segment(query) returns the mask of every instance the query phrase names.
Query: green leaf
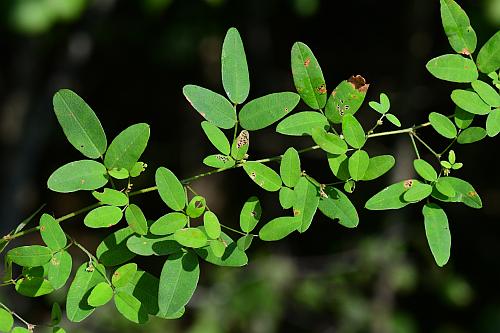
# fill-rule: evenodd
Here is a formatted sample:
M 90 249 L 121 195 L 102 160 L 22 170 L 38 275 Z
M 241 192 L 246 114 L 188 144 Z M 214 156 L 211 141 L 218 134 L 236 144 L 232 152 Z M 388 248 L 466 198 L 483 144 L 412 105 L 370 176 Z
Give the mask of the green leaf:
M 325 106 L 327 98 L 327 91 L 324 78 L 319 63 L 310 49 L 305 43 L 297 42 L 292 46 L 291 55 L 291 65 L 294 82 L 297 91 L 306 104 L 317 111 Z
M 52 307 L 51 314 L 51 325 L 57 325 L 61 322 L 62 318 L 62 311 L 60 305 L 56 302 L 54 302 Z
M 148 232 L 148 226 L 147 221 L 141 209 L 135 204 L 131 204 L 126 208 L 125 213 L 125 217 L 128 224 L 133 231 L 138 234 L 142 235 L 146 235 Z
M 54 290 L 53 286 L 51 285 L 49 281 L 41 277 L 30 277 L 26 278 L 22 278 L 17 280 L 15 286 L 16 291 L 20 294 L 27 297 L 38 297 L 52 293 Z
M 424 217 L 425 230 L 427 239 L 432 253 L 438 266 L 443 267 L 448 261 L 450 256 L 451 238 L 447 217 L 443 209 L 441 209 L 437 204 L 429 203 L 423 207 L 422 213 Z
M 225 92 L 231 101 L 236 104 L 242 104 L 248 96 L 250 87 L 248 68 L 242 40 L 238 31 L 236 28 L 230 28 L 227 32 L 223 44 L 221 57 L 222 75 L 222 80 Z
M 401 123 L 397 117 L 391 113 L 386 113 L 385 116 L 389 122 L 393 124 L 393 125 L 397 127 L 401 127 Z
M 139 123 L 131 126 L 122 131 L 111 143 L 106 153 L 104 161 L 105 166 L 110 170 L 116 168 L 123 168 L 129 171 L 132 170 L 146 148 L 150 134 L 150 128 L 148 124 L 143 123 Z
M 52 173 L 47 182 L 48 188 L 55 192 L 64 193 L 74 192 L 80 190 L 94 190 L 103 186 L 108 182 L 107 173 L 105 166 L 98 162 L 90 160 L 81 160 L 77 161 L 71 162 L 60 167 Z
M 345 181 L 349 179 L 350 177 L 348 166 L 348 157 L 344 154 L 340 155 L 336 155 L 328 154 L 327 153 L 329 166 L 333 174 L 339 179 Z
M 455 52 L 465 55 L 470 55 L 475 51 L 477 43 L 477 38 L 466 13 L 454 0 L 440 0 L 441 8 L 440 8 L 442 23 L 446 34 L 451 45 Z
M 215 168 L 224 168 L 224 169 L 233 167 L 235 164 L 235 160 L 229 156 L 221 155 L 222 154 L 218 154 L 214 155 L 210 155 L 204 158 L 203 163 L 208 166 Z
M 16 327 L 10 332 L 13 333 L 31 333 L 27 328 L 21 327 Z M 64 329 L 63 331 L 57 330 L 57 331 L 54 329 L 53 333 L 65 333 Z
M 117 288 L 125 287 L 128 283 L 135 275 L 137 271 L 137 264 L 133 263 L 128 263 L 116 269 L 112 276 L 112 285 Z
M 135 257 L 135 254 L 128 250 L 127 246 L 127 242 L 128 238 L 132 236 L 134 232 L 130 227 L 126 227 L 115 232 L 107 236 L 99 245 L 96 250 L 96 255 L 100 262 L 106 266 L 114 266 L 122 264 L 126 262 Z
M 14 320 L 12 314 L 6 310 L 2 308 L 0 308 L 0 332 L 10 332 L 11 329 L 14 323 Z
M 497 31 L 482 47 L 478 53 L 477 62 L 478 67 L 481 72 L 487 74 L 491 72 L 496 71 L 500 68 L 500 31 Z
M 461 144 L 467 144 L 476 142 L 481 140 L 485 138 L 487 134 L 486 130 L 480 127 L 469 127 L 461 132 L 458 137 L 457 142 Z
M 349 157 L 348 166 L 351 177 L 356 181 L 363 179 L 364 176 L 368 168 L 370 159 L 368 153 L 363 150 L 357 150 Z
M 212 211 L 206 211 L 203 218 L 204 222 L 205 231 L 209 238 L 214 239 L 216 239 L 220 237 L 221 231 L 221 226 L 217 217 Z
M 124 292 L 130 295 L 132 295 L 139 300 L 149 314 L 154 315 L 159 315 L 158 299 L 159 285 L 159 279 L 152 275 L 146 272 L 138 270 L 127 283 L 127 284 L 123 286 L 115 289 L 117 291 Z
M 250 233 L 255 227 L 259 221 L 262 213 L 262 210 L 260 202 L 258 198 L 254 196 L 252 196 L 245 202 L 240 213 L 240 227 L 242 231 L 246 233 Z
M 476 80 L 471 84 L 473 88 L 483 101 L 487 103 L 489 106 L 494 107 L 500 107 L 500 95 L 493 87 L 486 83 L 480 80 Z
M 373 180 L 383 175 L 389 171 L 395 164 L 395 160 L 393 156 L 389 155 L 381 155 L 370 158 L 368 168 L 365 173 L 361 180 L 366 181 Z
M 320 128 L 314 128 L 311 133 L 312 133 L 312 137 L 315 143 L 321 147 L 321 149 L 329 153 L 338 155 L 346 153 L 348 148 L 346 142 L 337 135 L 332 133 L 327 133 L 324 129 Z
M 465 83 L 476 81 L 478 77 L 478 72 L 475 63 L 471 60 L 460 55 L 454 54 L 447 54 L 431 59 L 426 65 L 427 70 L 434 76 L 439 79 L 452 82 Z
M 457 106 L 455 110 L 454 119 L 456 126 L 461 129 L 465 129 L 470 126 L 473 121 L 475 115 L 471 113 L 464 110 Z
M 110 227 L 117 224 L 122 218 L 122 211 L 119 207 L 113 206 L 102 206 L 97 208 L 96 208 L 91 211 L 86 215 L 84 219 L 84 223 L 87 227 L 92 228 L 105 228 Z
M 125 292 L 119 291 L 114 295 L 114 302 L 117 310 L 127 319 L 135 323 L 142 324 L 146 323 L 148 320 L 148 314 L 146 310 L 139 300 L 133 296 Z
M 101 282 L 106 282 L 102 272 L 105 272 L 104 266 L 100 265 L 89 267 L 87 263 L 83 263 L 78 269 L 67 293 L 66 306 L 66 314 L 68 319 L 72 322 L 80 322 L 89 316 L 89 315 L 96 309 L 88 304 L 88 297 L 95 286 Z
M 259 162 L 247 162 L 243 164 L 243 168 L 252 180 L 258 185 L 267 191 L 271 191 L 272 192 L 277 191 L 281 188 L 282 182 L 280 177 L 274 170 L 263 164 Z
M 87 301 L 90 306 L 95 307 L 99 307 L 104 305 L 108 303 L 113 297 L 113 290 L 110 285 L 106 282 L 100 282 L 93 288 L 89 296 Z
M 147 167 L 147 164 L 143 162 L 136 162 L 133 167 L 130 171 L 130 177 L 137 177 L 145 171 Z
M 354 116 L 348 114 L 344 116 L 342 124 L 342 130 L 344 138 L 351 147 L 358 149 L 362 148 L 366 141 L 365 133 L 361 125 Z
M 426 198 L 431 195 L 432 191 L 432 186 L 428 184 L 420 183 L 418 183 L 414 185 L 404 193 L 403 198 L 405 201 L 412 202 L 412 203 L 420 201 Z
M 97 158 L 102 156 L 106 150 L 107 144 L 106 136 L 99 120 L 91 108 L 85 102 L 85 101 L 72 91 L 67 89 L 61 89 L 53 96 L 53 105 L 56 116 L 69 142 L 84 155 L 89 158 Z
M 151 225 L 150 230 L 151 233 L 157 235 L 164 235 L 171 234 L 178 230 L 182 228 L 186 225 L 188 221 L 188 217 L 183 213 L 175 212 L 165 214 L 161 217 Z
M 296 198 L 296 194 L 294 190 L 290 188 L 286 187 L 282 187 L 279 192 L 279 200 L 281 205 L 284 209 L 288 209 L 292 207 L 294 205 Z
M 66 251 L 62 250 L 54 254 L 48 265 L 48 271 L 47 278 L 50 283 L 56 290 L 62 288 L 66 283 L 70 276 L 72 269 L 72 258 L 70 254 Z
M 108 174 L 112 177 L 116 179 L 126 179 L 130 177 L 129 171 L 123 168 L 114 168 L 110 170 L 108 170 Z
M 280 175 L 283 182 L 286 186 L 290 187 L 294 187 L 297 183 L 301 175 L 301 169 L 300 158 L 298 153 L 293 147 L 289 147 L 285 152 L 282 157 L 280 164 Z
M 213 144 L 215 148 L 225 155 L 230 155 L 230 143 L 225 135 L 218 127 L 207 121 L 203 121 L 201 124 L 202 128 L 210 142 Z
M 199 277 L 199 266 L 197 256 L 191 252 L 170 255 L 164 263 L 161 273 L 159 288 L 158 301 L 160 312 L 166 315 L 171 315 L 175 313 L 189 302 L 196 288 Z
M 417 159 L 413 161 L 413 165 L 415 169 L 416 172 L 423 178 L 428 181 L 432 182 L 437 180 L 437 173 L 430 163 L 422 159 Z
M 327 118 L 318 112 L 312 111 L 303 111 L 291 115 L 279 122 L 276 128 L 276 132 L 286 135 L 297 136 L 312 135 L 312 128 L 320 127 L 326 130 L 329 128 L 329 124 Z
M 204 197 L 200 196 L 194 196 L 191 200 L 187 206 L 186 210 L 186 214 L 190 217 L 193 218 L 197 218 L 201 216 L 204 212 L 206 208 L 206 200 Z
M 454 139 L 457 135 L 457 130 L 455 126 L 451 120 L 447 117 L 439 113 L 435 112 L 431 112 L 428 117 L 432 127 L 441 135 L 449 139 Z
M 207 243 L 207 238 L 206 234 L 197 228 L 191 228 L 186 228 L 177 230 L 174 234 L 174 238 L 177 242 L 183 246 L 193 248 L 197 248 L 204 247 Z
M 385 188 L 370 198 L 365 204 L 365 208 L 371 210 L 381 210 L 398 209 L 404 207 L 410 203 L 405 201 L 403 197 L 404 193 L 408 190 L 414 185 L 419 183 L 419 181 L 410 179 L 393 184 Z
M 91 193 L 93 194 L 92 195 L 103 204 L 114 206 L 123 206 L 128 205 L 129 201 L 128 197 L 125 193 L 112 189 L 108 188 L 104 188 L 103 193 L 95 191 Z
M 226 245 L 222 242 L 219 240 L 211 240 L 209 243 L 210 248 L 215 256 L 219 258 L 223 256 L 226 248 Z
M 491 137 L 493 137 L 500 133 L 500 108 L 499 110 L 498 108 L 489 113 L 488 115 L 486 123 L 486 127 L 487 135 Z
M 144 236 L 134 235 L 127 239 L 127 248 L 134 253 L 143 256 L 150 256 L 152 255 L 161 256 L 179 252 L 181 251 L 181 247 L 177 241 L 176 242 L 173 235 L 163 236 L 148 235 Z
M 247 130 L 243 130 L 233 142 L 231 149 L 231 156 L 236 160 L 241 160 L 245 158 L 249 148 L 249 133 Z
M 359 222 L 359 218 L 356 209 L 347 196 L 342 192 L 332 186 L 327 186 L 323 189 L 327 197 L 321 197 L 318 207 L 321 212 L 326 216 L 333 220 L 338 219 L 340 224 L 348 228 L 356 228 Z
M 259 238 L 264 241 L 275 241 L 283 239 L 301 226 L 301 218 L 295 217 L 285 216 L 287 217 L 279 217 L 274 219 L 270 221 L 261 228 L 259 232 Z
M 376 111 L 382 114 L 384 114 L 388 112 L 390 108 L 390 101 L 388 97 L 385 93 L 381 93 L 380 96 L 380 103 L 373 101 L 369 102 L 369 106 Z
M 479 96 L 478 94 L 472 91 L 457 89 L 451 93 L 451 98 L 456 105 L 462 109 L 470 113 L 480 115 L 484 115 L 488 114 L 491 110 L 490 106 L 485 103 Z
M 296 217 L 300 222 L 298 229 L 298 231 L 302 233 L 306 231 L 310 226 L 317 209 L 319 202 L 319 198 L 318 191 L 315 185 L 309 181 L 306 177 L 301 177 L 294 189 L 296 196 L 295 202 L 293 206 L 294 217 Z
M 178 179 L 173 172 L 163 166 L 157 169 L 155 178 L 158 189 L 160 196 L 165 203 L 172 209 L 176 211 L 180 211 L 183 210 L 186 204 L 186 196 L 183 185 Z
M 237 247 L 243 251 L 246 251 L 250 246 L 253 240 L 254 236 L 252 235 L 247 235 L 240 237 L 237 242 Z
M 352 76 L 347 80 L 342 81 L 329 96 L 325 109 L 325 115 L 330 121 L 336 124 L 342 123 L 344 115 L 351 115 L 355 114 L 362 104 L 366 95 L 369 85 L 363 77 L 359 75 Z
M 451 183 L 448 182 L 448 177 L 442 177 L 438 179 L 438 180 L 435 184 L 435 188 L 442 194 L 448 197 L 452 197 L 455 196 L 455 191 Z
M 279 93 L 274 93 L 253 100 L 244 105 L 239 114 L 240 123 L 243 128 L 250 131 L 262 129 L 281 119 L 295 108 L 300 99 L 300 95 L 290 92 L 283 92 Z
M 226 248 L 223 255 L 219 257 L 213 252 L 212 248 L 208 245 L 204 247 L 195 249 L 194 250 L 198 255 L 206 261 L 215 265 L 222 266 L 234 267 L 238 267 L 245 266 L 248 262 L 248 258 L 244 251 L 240 250 L 237 245 L 229 236 L 222 232 L 221 235 L 221 240 L 226 244 Z M 203 226 L 199 229 L 204 231 Z
M 64 232 L 57 221 L 51 215 L 47 214 L 43 214 L 40 220 L 40 233 L 43 240 L 46 245 L 51 249 L 55 251 L 62 249 L 67 245 L 67 240 L 66 236 Z
M 32 245 L 28 246 L 23 246 L 12 249 L 7 252 L 7 257 L 14 263 L 20 266 L 26 267 L 30 267 L 41 266 L 49 262 L 52 257 L 52 252 L 50 248 L 44 246 L 36 245 Z
M 455 194 L 453 197 L 448 197 L 436 191 L 433 191 L 432 196 L 437 199 L 446 202 L 461 202 L 468 206 L 472 208 L 477 208 L 477 209 L 482 207 L 482 202 L 478 194 L 472 186 L 472 185 L 465 181 L 461 179 L 453 177 L 446 177 L 447 182 L 454 188 Z
M 225 97 L 210 90 L 196 85 L 185 85 L 182 92 L 188 101 L 202 117 L 216 126 L 225 129 L 233 128 L 237 121 L 236 111 L 233 106 Z

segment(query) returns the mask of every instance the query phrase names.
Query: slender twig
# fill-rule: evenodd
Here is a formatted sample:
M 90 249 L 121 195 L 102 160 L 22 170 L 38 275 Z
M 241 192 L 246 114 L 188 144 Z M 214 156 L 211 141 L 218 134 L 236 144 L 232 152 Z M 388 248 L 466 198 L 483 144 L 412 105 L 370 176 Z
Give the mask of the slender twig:
M 36 325 L 30 323 L 23 318 L 15 312 L 11 310 L 11 309 L 1 302 L 0 303 L 0 307 L 4 308 L 7 311 L 12 315 L 25 324 L 28 328 L 29 329 L 33 330 L 36 326 Z
M 413 138 L 414 137 L 428 150 L 439 160 L 440 160 L 441 155 L 437 153 L 424 141 L 415 133 L 412 133 Z
M 416 144 L 415 140 L 413 136 L 413 133 L 410 132 L 409 135 L 410 138 L 415 152 L 418 159 L 420 159 L 421 158 L 419 152 L 418 148 Z

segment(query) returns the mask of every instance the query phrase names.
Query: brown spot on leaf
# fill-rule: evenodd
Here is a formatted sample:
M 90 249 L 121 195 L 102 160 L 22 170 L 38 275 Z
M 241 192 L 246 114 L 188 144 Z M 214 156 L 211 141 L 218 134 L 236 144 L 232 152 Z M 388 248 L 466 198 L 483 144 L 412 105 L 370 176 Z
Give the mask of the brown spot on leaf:
M 301 214 L 299 210 L 295 209 L 293 209 L 293 215 L 295 216 L 299 216 Z
M 250 174 L 250 178 L 253 180 L 255 180 L 256 176 L 256 173 L 255 172 L 251 172 Z
M 358 90 L 360 92 L 366 92 L 369 86 L 369 84 L 367 84 L 365 78 L 360 75 L 352 75 L 347 81 L 352 85 L 354 89 Z
M 40 229 L 40 231 L 45 231 L 46 227 L 45 226 L 41 226 Z
M 318 93 L 321 94 L 326 94 L 327 92 L 326 86 L 325 84 L 321 84 L 317 89 Z
M 238 149 L 245 145 L 248 145 L 249 143 L 249 133 L 247 130 L 243 130 L 238 136 L 236 145 Z
M 463 48 L 460 52 L 460 54 L 468 56 L 472 53 L 467 49 L 467 48 Z
M 83 179 L 81 179 L 81 184 L 84 184 L 85 182 L 85 180 Z
M 475 191 L 471 191 L 466 194 L 470 197 L 474 197 L 478 195 L 477 194 Z
M 404 183 L 404 188 L 407 189 L 411 188 L 412 187 L 414 182 L 413 183 L 413 179 L 407 179 L 409 180 L 405 180 Z
M 310 62 L 311 61 L 309 57 L 304 61 L 304 66 L 307 67 L 309 66 Z

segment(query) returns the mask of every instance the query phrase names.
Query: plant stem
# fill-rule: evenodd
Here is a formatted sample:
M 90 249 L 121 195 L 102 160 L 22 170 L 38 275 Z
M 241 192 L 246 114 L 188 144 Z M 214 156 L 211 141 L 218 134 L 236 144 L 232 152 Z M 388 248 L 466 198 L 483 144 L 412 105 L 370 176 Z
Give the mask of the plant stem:
M 15 312 L 11 310 L 11 309 L 1 302 L 0 303 L 0 307 L 4 308 L 7 311 L 12 315 L 25 324 L 28 328 L 29 329 L 33 329 L 37 326 L 28 322 Z
M 414 150 L 418 159 L 420 159 L 421 158 L 419 153 L 418 148 L 416 144 L 415 140 L 413 136 L 413 133 L 409 133 L 409 136 L 411 140 Z
M 427 149 L 439 160 L 440 160 L 441 155 L 437 153 L 425 142 L 417 135 L 415 134 L 417 133 L 412 133 L 413 138 L 414 137 Z

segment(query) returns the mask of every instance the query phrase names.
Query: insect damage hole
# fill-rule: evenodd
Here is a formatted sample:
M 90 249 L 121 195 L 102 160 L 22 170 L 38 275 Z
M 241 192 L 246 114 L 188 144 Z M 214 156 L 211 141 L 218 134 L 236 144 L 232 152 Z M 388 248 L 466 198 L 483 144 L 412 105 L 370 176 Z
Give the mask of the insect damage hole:
M 311 61 L 309 57 L 304 61 L 304 66 L 307 67 L 309 66 L 310 62 Z

